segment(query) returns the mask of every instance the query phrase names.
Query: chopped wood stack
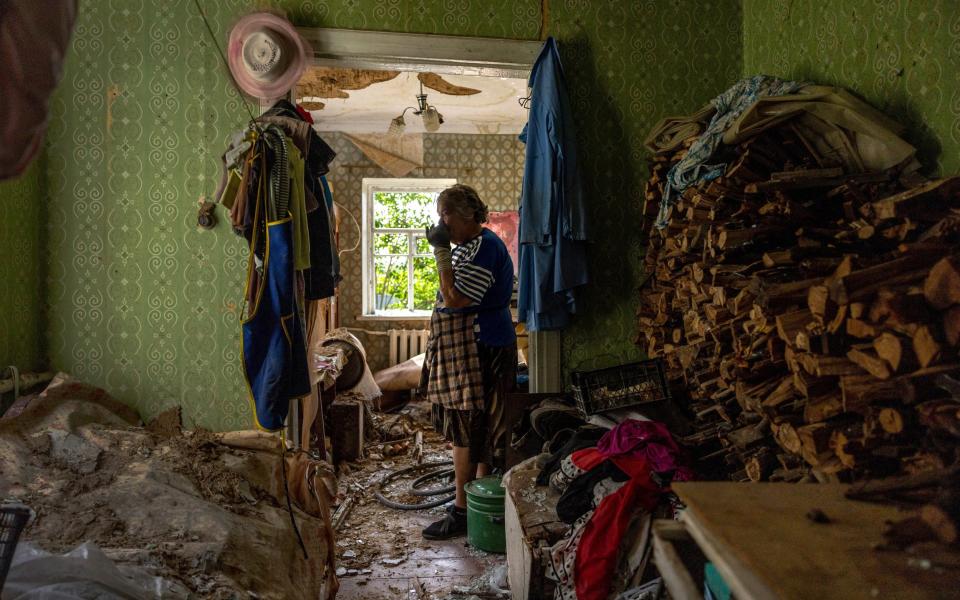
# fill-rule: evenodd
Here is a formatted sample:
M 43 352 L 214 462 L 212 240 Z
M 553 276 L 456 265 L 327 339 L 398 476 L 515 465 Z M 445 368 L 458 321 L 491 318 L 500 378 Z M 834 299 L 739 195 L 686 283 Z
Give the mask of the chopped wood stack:
M 960 434 L 960 360 L 957 353 L 960 326 L 960 177 L 928 181 L 896 170 L 850 174 L 818 154 L 786 123 L 734 147 L 726 147 L 720 159 L 729 165 L 723 176 L 687 189 L 673 207 L 666 229 L 651 228 L 645 261 L 648 278 L 641 289 L 638 343 L 650 357 L 663 357 L 676 394 L 686 395 L 697 433 L 684 439 L 696 448 L 702 469 L 715 476 L 743 480 L 859 480 L 943 468 L 957 461 Z M 651 224 L 659 206 L 667 173 L 684 155 L 692 139 L 676 153 L 654 155 L 645 194 L 644 216 Z

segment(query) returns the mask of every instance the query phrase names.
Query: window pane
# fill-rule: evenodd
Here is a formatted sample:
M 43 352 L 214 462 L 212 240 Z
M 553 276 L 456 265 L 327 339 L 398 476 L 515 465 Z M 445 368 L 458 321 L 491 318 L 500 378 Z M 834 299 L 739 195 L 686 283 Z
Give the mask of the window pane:
M 374 197 L 374 228 L 417 228 L 430 226 L 436 222 L 438 218 L 436 210 L 436 193 L 406 192 L 398 191 L 396 192 L 375 192 Z
M 375 310 L 402 309 L 407 309 L 407 259 L 402 257 L 375 257 Z
M 416 247 L 416 252 L 419 254 L 423 254 L 432 255 L 433 251 L 428 241 L 424 237 L 420 237 L 415 239 Z
M 433 308 L 439 288 L 439 279 L 436 269 L 436 263 L 434 258 L 418 257 L 414 259 L 414 308 L 418 310 L 429 310 Z
M 400 254 L 409 255 L 408 238 L 406 234 L 379 234 L 374 234 L 374 253 L 378 255 L 389 254 Z

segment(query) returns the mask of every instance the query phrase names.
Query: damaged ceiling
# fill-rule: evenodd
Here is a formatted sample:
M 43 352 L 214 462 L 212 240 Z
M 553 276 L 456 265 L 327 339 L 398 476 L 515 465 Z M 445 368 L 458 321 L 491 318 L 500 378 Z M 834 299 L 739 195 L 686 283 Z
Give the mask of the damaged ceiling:
M 308 70 L 298 84 L 296 91 L 297 99 L 313 115 L 318 131 L 337 131 L 351 133 L 386 133 L 391 120 L 408 107 L 417 107 L 416 95 L 420 93 L 421 83 L 430 103 L 438 109 L 444 120 L 439 133 L 498 134 L 519 134 L 527 120 L 527 111 L 519 105 L 518 99 L 527 95 L 526 80 L 424 73 L 315 67 Z M 421 119 L 411 112 L 405 113 L 406 133 L 420 133 L 424 131 Z

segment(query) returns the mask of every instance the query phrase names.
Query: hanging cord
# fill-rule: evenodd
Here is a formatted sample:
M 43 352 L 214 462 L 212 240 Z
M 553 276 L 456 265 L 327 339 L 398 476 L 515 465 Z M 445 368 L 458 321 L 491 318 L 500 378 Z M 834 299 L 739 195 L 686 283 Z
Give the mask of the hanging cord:
M 545 41 L 548 35 L 549 9 L 549 0 L 541 0 L 540 5 L 540 26 L 538 32 L 538 39 Z
M 361 227 L 358 220 L 356 218 L 344 205 L 338 202 L 334 201 L 334 204 L 348 214 L 355 223 L 357 231 L 357 240 L 352 248 L 338 251 L 338 257 L 343 255 L 345 253 L 349 253 L 355 251 L 359 247 L 362 235 Z
M 308 554 L 301 534 L 296 522 L 289 493 L 288 480 L 285 457 L 286 451 L 286 445 L 285 434 L 281 431 L 281 452 L 280 456 L 282 468 L 282 473 L 287 506 L 291 522 L 293 528 L 304 556 L 304 560 L 309 560 Z
M 217 50 L 223 65 L 227 68 L 228 74 L 230 71 L 228 61 L 224 52 L 220 45 L 218 40 L 206 15 L 200 5 L 199 0 L 194 0 L 195 5 Z M 256 121 L 256 118 L 250 108 L 242 91 L 231 74 L 230 79 L 234 89 L 248 114 L 250 120 L 250 124 L 256 131 L 261 132 L 260 128 Z

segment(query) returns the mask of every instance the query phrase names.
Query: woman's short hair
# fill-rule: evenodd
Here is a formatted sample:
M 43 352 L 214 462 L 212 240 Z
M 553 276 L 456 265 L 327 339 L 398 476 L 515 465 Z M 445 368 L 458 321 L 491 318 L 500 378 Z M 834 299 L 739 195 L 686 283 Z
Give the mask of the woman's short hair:
M 438 204 L 441 208 L 445 207 L 465 219 L 472 219 L 479 223 L 484 223 L 488 221 L 488 208 L 480 199 L 478 194 L 474 188 L 463 184 L 456 184 L 440 192 L 438 199 Z

